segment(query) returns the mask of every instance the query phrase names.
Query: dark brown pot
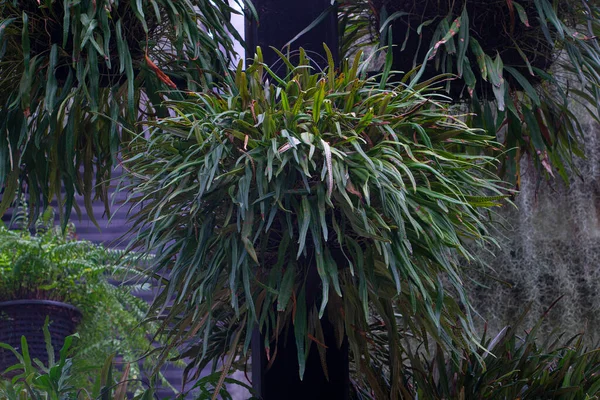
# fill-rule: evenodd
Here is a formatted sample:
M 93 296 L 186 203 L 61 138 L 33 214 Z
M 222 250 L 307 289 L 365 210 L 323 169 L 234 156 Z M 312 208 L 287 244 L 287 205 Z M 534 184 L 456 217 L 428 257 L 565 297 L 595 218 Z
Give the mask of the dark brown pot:
M 20 353 L 22 352 L 21 345 L 21 337 L 26 336 L 30 356 L 32 360 L 36 358 L 47 366 L 48 356 L 43 330 L 44 324 L 47 316 L 50 322 L 49 328 L 55 359 L 59 360 L 59 352 L 63 345 L 65 338 L 74 333 L 78 324 L 81 320 L 82 314 L 76 307 L 62 302 L 46 300 L 16 300 L 12 301 L 0 302 L 0 342 L 5 343 L 13 347 Z M 8 350 L 0 348 L 0 376 L 4 370 L 18 362 L 15 356 Z
M 446 0 L 371 0 L 381 25 L 386 17 L 396 12 L 405 12 L 409 14 L 398 18 L 391 24 L 394 47 L 393 69 L 406 72 L 411 70 L 415 62 L 419 65 L 424 61 L 434 36 L 434 32 L 442 18 L 447 15 L 460 16 L 465 5 L 469 16 L 470 36 L 477 40 L 485 53 L 494 58 L 496 54 L 500 54 L 504 64 L 516 69 L 534 85 L 540 82 L 540 78 L 531 76 L 521 55 L 515 46 L 515 42 L 519 45 L 529 60 L 532 66 L 546 71 L 555 60 L 555 53 L 542 32 L 533 0 L 525 0 L 520 2 L 529 17 L 529 27 L 524 26 L 515 11 L 512 16 L 505 1 L 495 2 L 484 0 L 450 1 Z M 451 85 L 450 94 L 453 98 L 468 97 L 463 81 L 459 80 Z M 433 77 L 441 73 L 441 68 L 436 70 L 435 61 L 428 62 L 423 80 Z M 478 84 L 477 89 L 479 97 L 493 97 L 491 86 Z M 481 82 L 477 60 L 470 56 L 470 63 L 477 80 Z M 421 23 L 435 18 L 435 22 L 422 28 L 420 46 L 417 29 Z M 513 87 L 521 87 L 509 76 L 505 76 Z M 455 62 L 453 62 L 451 73 L 457 74 Z M 405 40 L 408 31 L 409 39 Z

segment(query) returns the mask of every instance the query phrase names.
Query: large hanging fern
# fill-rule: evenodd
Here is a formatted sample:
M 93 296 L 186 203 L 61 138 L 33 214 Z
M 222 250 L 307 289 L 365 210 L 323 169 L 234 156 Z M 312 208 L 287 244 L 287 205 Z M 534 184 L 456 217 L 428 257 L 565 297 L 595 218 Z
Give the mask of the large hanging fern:
M 275 340 L 286 328 L 295 331 L 301 375 L 305 364 L 306 351 L 323 335 L 320 319 L 327 310 L 339 338 L 347 334 L 357 373 L 379 391 L 375 377 L 382 374 L 372 370 L 367 335 L 372 322 L 388 330 L 388 373 L 394 397 L 407 390 L 402 380 L 405 335 L 428 338 L 453 351 L 477 346 L 455 255 L 470 256 L 463 245 L 465 240 L 484 241 L 486 229 L 480 207 L 492 207 L 502 197 L 497 178 L 485 168 L 494 159 L 466 153 L 461 149 L 495 146 L 482 132 L 468 128 L 425 84 L 391 85 L 385 79 L 363 80 L 358 56 L 351 68 L 346 63 L 338 75 L 331 60 L 327 73 L 312 73 L 303 51 L 297 66 L 282 58 L 290 71 L 281 79 L 261 62 L 260 50 L 256 60 L 245 72 L 239 67 L 234 87 L 223 87 L 219 93 L 195 94 L 170 106 L 175 116 L 151 123 L 148 137 L 138 137 L 129 145 L 125 163 L 132 204 L 141 206 L 134 217 L 136 245 L 157 251 L 150 270 L 167 278 L 153 309 L 167 311 L 163 327 L 170 332 L 171 346 L 191 346 L 184 356 L 192 358 L 191 368 L 227 356 L 224 368 L 226 374 L 234 361 L 246 358 L 253 326 L 258 323 L 271 355 L 275 357 Z M 316 292 L 307 289 L 306 282 L 313 270 L 319 282 Z

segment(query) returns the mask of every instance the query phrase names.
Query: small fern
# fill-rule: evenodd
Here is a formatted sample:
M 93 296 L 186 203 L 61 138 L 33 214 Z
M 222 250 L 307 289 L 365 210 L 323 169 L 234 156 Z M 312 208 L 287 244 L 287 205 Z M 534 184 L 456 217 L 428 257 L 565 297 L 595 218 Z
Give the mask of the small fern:
M 109 354 L 117 353 L 125 362 L 130 363 L 130 377 L 137 383 L 143 376 L 147 365 L 149 371 L 154 363 L 154 356 L 145 357 L 153 348 L 153 339 L 157 331 L 156 326 L 150 323 L 143 324 L 149 308 L 147 303 L 134 295 L 134 291 L 144 289 L 144 285 L 139 283 L 145 276 L 132 267 L 132 262 L 137 261 L 135 257 L 122 252 L 105 248 L 87 241 L 75 240 L 73 225 L 68 225 L 66 231 L 53 225 L 54 218 L 46 214 L 35 224 L 34 234 L 28 230 L 27 212 L 18 211 L 27 208 L 22 204 L 16 212 L 19 229 L 13 231 L 0 226 L 0 302 L 21 299 L 37 299 L 61 301 L 78 307 L 84 317 L 77 330 L 80 337 L 73 353 L 73 375 L 82 389 L 90 385 L 90 374 L 101 369 Z M 145 362 L 138 363 L 143 357 Z

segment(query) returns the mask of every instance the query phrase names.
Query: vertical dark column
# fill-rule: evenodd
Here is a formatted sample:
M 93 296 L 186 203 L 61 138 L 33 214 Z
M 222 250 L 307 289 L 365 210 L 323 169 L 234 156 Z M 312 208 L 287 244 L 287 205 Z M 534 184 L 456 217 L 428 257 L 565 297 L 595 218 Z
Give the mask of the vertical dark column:
M 291 40 L 326 12 L 326 16 L 315 26 L 291 44 L 292 52 L 300 47 L 304 48 L 311 57 L 319 65 L 323 67 L 327 65 L 323 44 L 327 44 L 336 59 L 338 50 L 337 14 L 335 6 L 331 4 L 331 0 L 253 0 L 253 4 L 258 12 L 259 21 L 247 19 L 245 30 L 246 46 L 246 58 L 250 59 L 254 57 L 256 47 L 261 46 L 265 63 L 272 65 L 280 58 L 269 48 L 272 46 L 280 50 Z
M 267 365 L 264 343 L 264 338 L 260 333 L 258 326 L 257 324 L 253 330 L 253 334 L 251 343 L 252 365 L 252 384 L 254 391 L 264 399 L 264 391 L 265 369 Z
M 312 343 L 307 362 L 304 379 L 300 381 L 296 347 L 292 328 L 278 339 L 279 345 L 276 358 L 271 368 L 267 370 L 264 348 L 264 337 L 255 329 L 252 345 L 253 369 L 253 387 L 264 400 L 327 399 L 345 400 L 349 398 L 349 360 L 347 340 L 339 349 L 336 343 L 334 331 L 325 314 L 323 321 L 323 327 L 327 352 L 327 365 L 330 380 L 326 379 L 321 363 L 316 343 Z M 338 53 L 337 11 L 331 0 L 252 0 L 260 20 L 254 21 L 248 19 L 245 27 L 246 49 L 247 60 L 254 57 L 256 45 L 261 47 L 264 60 L 275 72 L 281 75 L 285 70 L 276 53 L 270 49 L 270 45 L 286 53 L 288 49 L 282 49 L 286 44 L 318 19 L 324 15 L 317 24 L 291 44 L 290 54 L 302 47 L 318 67 L 324 68 L 327 64 L 323 43 L 327 44 L 337 61 Z M 321 282 L 315 266 L 307 259 L 307 303 L 320 302 Z
M 329 377 L 328 381 L 323 371 L 316 343 L 312 343 L 308 358 L 306 362 L 306 368 L 303 381 L 299 377 L 299 372 L 294 334 L 291 328 L 287 334 L 279 338 L 278 354 L 271 368 L 263 373 L 262 390 L 261 395 L 264 400 L 344 400 L 348 399 L 350 386 L 349 377 L 349 360 L 347 339 L 340 348 L 336 346 L 333 327 L 324 315 L 323 322 L 323 330 L 325 339 L 326 351 L 326 363 Z
M 349 400 L 350 387 L 349 370 L 349 351 L 347 337 L 343 340 L 342 345 L 338 347 L 334 326 L 329 322 L 327 312 L 321 320 L 324 338 L 324 344 L 310 343 L 310 347 L 303 380 L 300 380 L 296 343 L 292 326 L 278 338 L 277 355 L 270 368 L 266 370 L 266 361 L 264 345 L 264 338 L 255 328 L 252 344 L 252 379 L 254 390 L 260 395 L 263 400 Z M 307 270 L 306 287 L 308 309 L 321 302 L 321 282 L 315 264 L 308 261 L 306 265 Z M 325 375 L 317 346 L 326 345 L 326 363 L 329 380 Z M 276 345 L 272 341 L 271 350 Z

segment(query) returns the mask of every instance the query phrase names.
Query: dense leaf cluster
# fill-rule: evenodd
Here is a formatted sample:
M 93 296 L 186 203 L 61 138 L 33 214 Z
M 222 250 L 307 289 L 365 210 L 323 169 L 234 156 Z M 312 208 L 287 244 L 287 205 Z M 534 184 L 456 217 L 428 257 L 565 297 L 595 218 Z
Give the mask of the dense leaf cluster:
M 13 367 L 13 371 L 19 372 L 10 380 L 0 380 L 0 397 L 5 400 L 44 400 L 48 399 L 81 400 L 103 399 L 122 400 L 130 398 L 136 400 L 149 400 L 154 398 L 154 389 L 141 384 L 140 380 L 131 376 L 131 364 L 127 364 L 123 369 L 122 373 L 116 376 L 113 360 L 114 355 L 108 356 L 97 371 L 85 371 L 92 384 L 88 387 L 82 386 L 80 379 L 81 367 L 72 356 L 73 349 L 79 338 L 78 334 L 66 337 L 64 343 L 59 352 L 59 357 L 55 358 L 47 322 L 43 328 L 49 359 L 45 365 L 30 355 L 28 342 L 26 337 L 22 337 L 19 349 L 0 343 L 0 347 L 12 352 L 18 361 Z M 127 391 L 136 385 L 139 390 Z M 143 385 L 143 390 L 138 387 Z
M 203 339 L 202 345 L 192 344 L 187 356 L 195 356 L 191 366 L 202 365 L 227 353 L 226 373 L 233 361 L 247 352 L 254 324 L 258 324 L 271 355 L 276 357 L 275 338 L 288 327 L 295 332 L 301 375 L 309 348 L 322 340 L 321 318 L 327 315 L 334 325 L 340 341 L 347 334 L 358 373 L 375 386 L 365 332 L 374 320 L 389 329 L 389 368 L 395 395 L 401 390 L 402 336 L 430 337 L 446 349 L 471 348 L 476 345 L 456 256 L 470 257 L 464 240 L 483 241 L 486 236 L 484 209 L 497 205 L 503 194 L 497 179 L 486 167 L 494 161 L 473 150 L 496 145 L 480 131 L 468 128 L 456 114 L 422 83 L 387 84 L 385 75 L 365 81 L 360 56 L 336 73 L 332 59 L 326 72 L 314 73 L 302 50 L 296 66 L 282 56 L 289 72 L 280 78 L 261 62 L 260 48 L 253 64 L 245 71 L 238 67 L 234 87 L 224 87 L 218 92 L 193 94 L 186 100 L 169 104 L 174 116 L 150 123 L 147 136 L 138 136 L 129 146 L 124 162 L 134 211 L 136 245 L 157 251 L 150 269 L 164 278 L 164 287 L 153 307 L 168 310 L 164 327 L 171 330 L 172 345 L 185 344 L 192 338 Z
M 558 398 L 568 400 L 597 398 L 600 393 L 600 350 L 585 348 L 581 334 L 564 341 L 562 335 L 549 335 L 542 337 L 538 331 L 544 320 L 543 316 L 531 330 L 521 330 L 520 326 L 524 313 L 492 339 L 483 335 L 482 343 L 486 350 L 477 351 L 483 358 L 483 364 L 473 354 L 462 358 L 448 357 L 439 350 L 431 358 L 411 356 L 412 380 L 415 385 L 415 393 L 420 398 L 437 399 L 523 399 Z

